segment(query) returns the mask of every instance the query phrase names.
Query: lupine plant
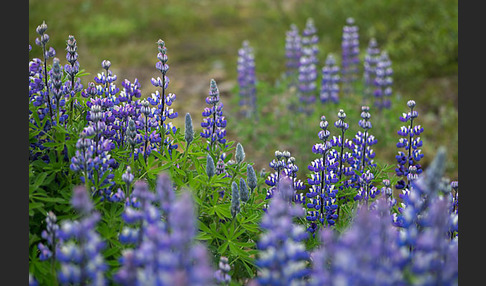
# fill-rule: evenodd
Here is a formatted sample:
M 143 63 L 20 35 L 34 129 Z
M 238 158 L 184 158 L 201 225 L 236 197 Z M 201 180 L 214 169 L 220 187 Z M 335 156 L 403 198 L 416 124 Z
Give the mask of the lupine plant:
M 336 64 L 335 58 L 331 53 L 326 57 L 325 65 L 322 69 L 322 78 L 320 94 L 320 99 L 322 103 L 330 102 L 339 103 L 339 82 L 340 84 L 339 68 Z
M 306 23 L 305 29 L 303 30 L 301 40 L 301 55 L 299 63 L 298 90 L 299 101 L 301 102 L 301 111 L 307 113 L 311 113 L 313 109 L 309 106 L 316 100 L 317 92 L 317 87 L 316 83 L 317 75 L 317 68 L 318 60 L 317 55 L 319 50 L 317 44 L 319 39 L 317 35 L 313 20 L 309 18 Z
M 371 38 L 368 44 L 365 57 L 363 62 L 363 66 L 364 74 L 363 72 L 364 80 L 363 102 L 367 102 L 368 104 L 372 97 L 373 96 L 374 84 L 376 77 L 376 70 L 380 55 L 380 50 L 377 42 L 375 38 Z
M 296 86 L 297 82 L 297 77 L 300 64 L 300 59 L 302 52 L 302 48 L 301 37 L 297 25 L 291 23 L 290 29 L 286 33 L 285 45 L 286 65 L 286 75 L 290 80 L 290 86 Z
M 245 117 L 249 118 L 251 117 L 256 118 L 257 115 L 256 110 L 256 87 L 255 64 L 253 48 L 250 45 L 248 41 L 244 41 L 241 48 L 238 51 L 237 69 L 238 75 L 238 79 L 240 102 L 241 111 Z
M 414 121 L 418 116 L 413 99 L 408 102 L 409 110 L 399 119 L 409 124 L 399 130 L 397 165 L 395 172 L 385 167 L 372 148 L 380 140 L 371 134 L 371 108 L 366 105 L 354 109 L 340 108 L 333 128 L 328 127 L 333 116 L 320 116 L 318 143 L 306 147 L 315 157 L 304 171 L 297 166 L 299 158 L 288 151 L 277 151 L 269 165 L 273 173 L 256 172 L 251 152 L 253 145 L 232 141 L 226 133 L 227 124 L 216 80 L 211 81 L 201 124 L 194 124 L 190 112 L 185 115 L 183 131 L 170 121 L 178 115 L 171 107 L 176 95 L 167 92 L 169 82 L 167 49 L 164 41 L 159 40 L 156 68 L 162 75 L 150 81 L 158 89 L 147 98 L 138 79 L 118 81 L 110 60 L 101 60 L 101 71 L 82 86 L 81 79 L 87 76 L 78 63 L 77 37 L 70 35 L 66 43 L 66 59 L 56 58 L 54 48 L 48 46 L 47 24 L 43 23 L 36 30 L 38 47 L 44 57 L 31 59 L 29 65 L 29 285 L 346 285 L 457 285 L 458 209 L 458 183 L 443 177 L 446 150 L 439 148 L 436 158 L 423 172 L 420 163 L 422 142 L 419 137 L 424 129 Z M 308 75 L 310 65 L 317 67 L 318 40 L 312 21 L 308 21 L 301 37 L 293 25 L 287 43 L 289 67 L 301 69 L 301 75 Z M 302 142 L 306 142 L 302 130 L 307 121 L 300 122 L 297 105 L 276 115 L 282 128 Z M 328 57 L 322 87 L 327 93 L 337 90 L 332 75 L 337 66 Z M 347 32 L 348 48 L 356 44 L 357 29 L 352 27 Z M 300 83 L 310 90 L 315 82 L 302 77 Z M 292 150 L 299 146 L 288 146 L 282 141 L 275 149 Z M 394 198 L 393 186 L 404 193 Z M 288 81 L 272 90 L 289 88 Z M 257 143 L 267 130 L 252 139 Z M 352 98 L 339 98 L 341 104 Z M 351 51 L 346 57 L 353 59 Z
M 354 18 L 350 17 L 346 19 L 346 23 L 343 28 L 342 37 L 342 41 L 341 45 L 342 49 L 342 80 L 344 85 L 343 90 L 344 94 L 347 95 L 352 91 L 352 86 L 357 79 L 359 71 L 359 66 L 360 62 L 359 55 L 359 27 L 355 23 Z

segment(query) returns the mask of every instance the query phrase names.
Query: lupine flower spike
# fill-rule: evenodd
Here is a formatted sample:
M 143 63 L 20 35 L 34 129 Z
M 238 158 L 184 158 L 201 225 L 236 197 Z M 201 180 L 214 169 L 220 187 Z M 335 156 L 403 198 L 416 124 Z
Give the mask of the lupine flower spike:
M 255 63 L 253 49 L 250 45 L 248 41 L 244 41 L 241 48 L 238 51 L 238 60 L 237 64 L 238 80 L 240 101 L 239 103 L 242 110 L 243 115 L 248 118 L 257 116 L 256 107 L 256 90 Z
M 47 106 L 49 109 L 50 118 L 52 119 L 53 115 L 52 104 L 50 96 L 49 97 L 50 92 L 48 83 L 47 62 L 48 59 L 54 57 L 56 54 L 55 50 L 51 47 L 47 50 L 47 44 L 50 38 L 48 34 L 45 33 L 48 28 L 44 20 L 43 23 L 36 28 L 36 32 L 40 37 L 35 39 L 35 43 L 42 48 L 44 61 L 43 60 L 44 68 L 44 76 L 46 91 L 44 94 L 47 99 Z
M 352 84 L 357 80 L 357 76 L 359 71 L 359 29 L 355 22 L 353 18 L 350 17 L 346 19 L 346 24 L 343 28 L 342 39 L 342 69 L 343 91 L 345 95 L 349 94 L 352 90 Z
M 364 86 L 365 84 L 363 102 L 369 103 L 373 95 L 374 87 L 375 89 L 376 70 L 380 57 L 380 50 L 378 46 L 377 42 L 375 38 L 371 38 L 368 45 L 363 65 L 364 65 Z
M 376 76 L 374 82 L 375 89 L 374 90 L 375 105 L 380 112 L 383 108 L 390 109 L 391 105 L 390 97 L 392 96 L 392 87 L 393 81 L 392 77 L 393 73 L 393 69 L 391 67 L 391 62 L 389 58 L 387 52 L 383 51 L 380 56 L 377 63 L 375 72 Z
M 200 125 L 205 129 L 201 133 L 201 137 L 208 139 L 208 150 L 213 150 L 217 141 L 221 144 L 227 143 L 225 138 L 226 132 L 225 128 L 226 126 L 226 121 L 222 111 L 223 105 L 220 101 L 219 90 L 215 80 L 211 78 L 210 85 L 209 95 L 206 99 L 206 103 L 211 106 L 205 108 L 202 114 L 204 118 Z
M 165 122 L 169 119 L 173 119 L 177 117 L 178 113 L 174 111 L 171 107 L 176 98 L 175 94 L 171 93 L 165 94 L 169 83 L 169 79 L 166 75 L 169 69 L 167 51 L 164 40 L 159 39 L 157 42 L 158 48 L 158 52 L 157 57 L 158 61 L 155 66 L 161 73 L 163 77 L 152 78 L 151 83 L 156 87 L 161 87 L 162 93 L 157 90 L 153 93 L 151 95 L 148 99 L 151 105 L 155 106 L 156 112 L 155 118 L 157 119 L 158 123 L 157 123 L 161 139 L 160 144 L 160 151 L 162 155 L 166 148 L 170 156 L 172 154 L 172 150 L 177 148 L 178 146 L 166 136 L 170 134 L 171 131 L 175 133 L 176 129 L 171 122 Z
M 278 189 L 273 199 L 271 200 L 269 209 L 262 219 L 261 226 L 264 231 L 257 244 L 260 251 L 256 264 L 260 267 L 261 271 L 257 279 L 260 285 L 300 285 L 310 272 L 307 266 L 309 255 L 305 248 L 303 240 L 307 238 L 307 234 L 302 226 L 293 223 L 293 218 L 298 217 L 303 215 L 303 208 L 289 204 L 293 196 L 292 182 L 289 178 L 283 177 L 278 185 Z
M 314 236 L 319 224 L 324 225 L 325 223 L 330 226 L 334 225 L 337 218 L 336 210 L 337 204 L 336 195 L 338 190 L 331 184 L 337 182 L 336 174 L 334 169 L 329 168 L 328 153 L 332 147 L 331 143 L 328 139 L 330 135 L 328 128 L 328 122 L 325 116 L 321 116 L 320 127 L 322 130 L 318 132 L 318 137 L 322 142 L 315 144 L 312 148 L 313 153 L 320 157 L 312 161 L 308 168 L 312 172 L 308 181 L 311 186 L 308 193 L 306 194 L 307 200 L 307 214 L 306 218 L 309 223 L 308 229 Z
M 231 282 L 231 276 L 228 274 L 231 269 L 230 265 L 228 263 L 228 258 L 224 256 L 221 256 L 218 264 L 219 268 L 215 273 L 214 276 L 217 282 L 220 284 L 226 285 Z
M 339 103 L 339 82 L 340 84 L 339 68 L 336 64 L 335 58 L 331 53 L 326 57 L 325 65 L 322 69 L 322 78 L 320 95 L 320 99 L 322 103 L 330 102 Z
M 68 284 L 70 283 L 84 285 L 89 284 L 98 285 L 102 285 L 106 284 L 104 272 L 108 269 L 101 252 L 105 245 L 100 236 L 95 230 L 95 226 L 100 219 L 100 214 L 96 212 L 86 189 L 82 186 L 77 186 L 73 192 L 73 197 L 71 202 L 74 209 L 81 214 L 81 218 L 78 222 L 64 221 L 60 228 L 59 235 L 64 242 L 60 248 L 58 258 L 61 263 L 61 267 L 58 273 L 58 279 L 61 284 Z
M 419 148 L 421 147 L 423 143 L 419 135 L 425 130 L 419 125 L 414 125 L 414 121 L 419 115 L 415 108 L 416 104 L 414 100 L 408 100 L 407 105 L 410 109 L 409 113 L 405 113 L 400 117 L 400 121 L 405 122 L 409 122 L 409 126 L 402 126 L 397 132 L 401 137 L 396 145 L 399 150 L 403 148 L 405 152 L 399 151 L 396 157 L 397 161 L 397 167 L 395 170 L 397 176 L 402 178 L 397 183 L 395 187 L 403 192 L 402 196 L 407 196 L 409 192 L 410 182 L 416 179 L 422 172 L 422 168 L 419 162 L 424 156 Z
M 290 29 L 286 33 L 285 47 L 286 63 L 286 75 L 289 79 L 289 86 L 297 86 L 297 81 L 296 81 L 300 64 L 300 58 L 302 53 L 301 48 L 301 37 L 298 28 L 295 24 L 291 24 Z
M 318 62 L 317 56 L 318 50 L 317 44 L 318 40 L 318 36 L 316 34 L 316 29 L 313 20 L 309 18 L 306 23 L 306 27 L 303 31 L 302 38 L 302 52 L 299 64 L 298 88 L 299 100 L 301 103 L 301 110 L 309 115 L 312 111 L 312 109 L 309 105 L 315 101 L 316 97 L 316 88 L 317 70 L 316 66 Z

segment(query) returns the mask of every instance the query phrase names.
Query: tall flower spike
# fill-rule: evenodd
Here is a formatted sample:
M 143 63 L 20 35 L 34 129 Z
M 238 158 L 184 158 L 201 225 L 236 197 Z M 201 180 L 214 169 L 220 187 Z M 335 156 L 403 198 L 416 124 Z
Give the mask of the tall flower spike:
M 364 84 L 365 86 L 363 96 L 364 94 L 363 102 L 369 103 L 373 94 L 375 80 L 376 78 L 376 71 L 377 65 L 379 61 L 380 55 L 380 50 L 378 46 L 377 42 L 375 38 L 371 38 L 368 45 L 363 65 L 364 65 Z
M 238 80 L 240 101 L 239 103 L 242 110 L 243 115 L 249 118 L 257 115 L 256 110 L 256 90 L 255 65 L 253 49 L 250 45 L 248 41 L 244 41 L 241 48 L 238 51 L 238 59 L 237 64 Z
M 101 218 L 99 212 L 93 211 L 93 204 L 86 190 L 82 185 L 74 189 L 72 204 L 75 209 L 81 213 L 81 218 L 77 221 L 64 221 L 60 228 L 59 235 L 63 242 L 58 251 L 58 260 L 62 263 L 58 274 L 58 280 L 60 284 L 103 285 L 106 283 L 104 273 L 107 269 L 102 252 L 105 244 L 101 237 L 95 230 L 96 224 Z
M 317 93 L 316 91 L 317 67 L 318 62 L 317 55 L 319 50 L 317 44 L 319 40 L 318 36 L 316 35 L 317 31 L 312 18 L 307 18 L 306 26 L 302 33 L 301 44 L 302 42 L 302 52 L 300 60 L 299 73 L 298 79 L 299 81 L 298 87 L 299 101 L 304 104 L 301 106 L 301 110 L 309 115 L 312 111 L 312 109 L 309 105 L 315 101 Z
M 328 154 L 332 146 L 330 141 L 328 141 L 330 134 L 328 127 L 328 122 L 325 116 L 321 116 L 320 127 L 322 130 L 318 132 L 318 137 L 322 142 L 315 144 L 312 148 L 313 153 L 320 155 L 319 158 L 312 161 L 308 168 L 312 172 L 308 182 L 311 186 L 308 193 L 306 194 L 307 200 L 306 206 L 307 208 L 307 214 L 306 218 L 309 223 L 308 231 L 315 235 L 319 223 L 322 225 L 326 224 L 330 226 L 334 225 L 337 218 L 336 210 L 337 208 L 337 203 L 336 196 L 338 189 L 337 191 L 331 183 L 335 182 L 330 179 L 335 175 L 335 170 L 330 168 L 328 158 Z
M 303 240 L 307 238 L 307 234 L 302 226 L 293 223 L 293 218 L 302 215 L 303 209 L 295 205 L 289 205 L 289 201 L 292 197 L 292 182 L 287 178 L 283 178 L 279 185 L 279 191 L 271 201 L 268 211 L 263 217 L 261 222 L 261 226 L 264 231 L 257 244 L 260 251 L 256 264 L 260 267 L 261 271 L 257 279 L 261 285 L 300 285 L 310 272 L 306 267 L 309 255 L 305 248 Z
M 178 113 L 174 111 L 171 107 L 176 98 L 175 94 L 171 93 L 165 94 L 169 83 L 169 79 L 166 75 L 169 69 L 167 53 L 167 49 L 163 40 L 160 39 L 157 41 L 158 51 L 157 57 L 158 61 L 154 67 L 162 73 L 162 78 L 159 77 L 151 79 L 151 83 L 156 87 L 161 87 L 162 94 L 157 90 L 148 99 L 151 105 L 155 106 L 156 110 L 156 118 L 158 122 L 159 133 L 161 134 L 161 139 L 160 144 L 162 153 L 166 149 L 171 156 L 172 150 L 177 148 L 178 146 L 165 136 L 169 135 L 171 130 L 175 133 L 176 129 L 171 123 L 167 123 L 166 120 L 178 117 Z
M 339 82 L 340 84 L 339 68 L 336 64 L 335 58 L 331 53 L 326 57 L 325 65 L 322 69 L 322 78 L 320 95 L 320 99 L 322 103 L 330 101 L 337 103 L 339 102 Z
M 211 78 L 210 84 L 209 95 L 206 99 L 206 103 L 211 106 L 205 108 L 202 114 L 204 118 L 200 125 L 205 129 L 201 133 L 201 137 L 208 139 L 208 145 L 207 150 L 213 150 L 217 141 L 221 144 L 226 144 L 226 137 L 225 139 L 226 131 L 225 129 L 226 125 L 226 120 L 222 113 L 223 105 L 220 101 L 219 90 L 215 80 Z
M 346 24 L 343 28 L 342 39 L 342 70 L 343 90 L 345 94 L 349 94 L 352 90 L 352 84 L 357 80 L 357 76 L 359 72 L 359 29 L 355 22 L 353 18 L 350 17 L 346 19 Z
M 48 59 L 55 56 L 55 50 L 51 47 L 48 51 L 46 45 L 49 40 L 49 35 L 45 33 L 48 28 L 44 20 L 43 23 L 36 28 L 36 32 L 40 37 L 35 39 L 35 43 L 42 48 L 43 52 L 44 75 L 43 73 L 44 79 L 44 87 L 46 88 L 46 92 L 44 94 L 47 99 L 47 107 L 49 110 L 50 120 L 53 116 L 52 104 L 50 96 L 50 92 L 48 83 L 47 60 Z
M 377 63 L 375 72 L 376 76 L 374 82 L 375 89 L 374 90 L 375 106 L 380 110 L 384 108 L 390 109 L 391 105 L 390 98 L 392 94 L 392 87 L 393 81 L 392 77 L 393 73 L 393 69 L 391 67 L 391 62 L 389 58 L 387 52 L 383 51 L 380 56 Z
M 406 196 L 409 191 L 410 181 L 416 177 L 415 174 L 419 176 L 422 172 L 422 168 L 419 162 L 422 158 L 424 156 L 419 148 L 423 145 L 420 135 L 424 130 L 420 125 L 414 125 L 414 121 L 418 116 L 418 112 L 414 110 L 416 103 L 414 100 L 408 100 L 407 105 L 410 109 L 409 113 L 405 113 L 399 118 L 403 122 L 409 122 L 409 124 L 401 127 L 397 134 L 401 136 L 396 145 L 399 150 L 403 148 L 405 151 L 399 151 L 396 157 L 397 161 L 397 167 L 395 170 L 397 176 L 401 178 L 394 187 L 403 191 L 403 195 Z M 411 173 L 412 170 L 415 173 Z
M 300 58 L 302 53 L 301 48 L 301 37 L 298 28 L 295 24 L 291 24 L 290 29 L 286 32 L 285 49 L 285 53 L 287 61 L 286 62 L 286 76 L 290 79 L 289 86 L 297 86 L 297 80 L 298 71 L 300 64 Z

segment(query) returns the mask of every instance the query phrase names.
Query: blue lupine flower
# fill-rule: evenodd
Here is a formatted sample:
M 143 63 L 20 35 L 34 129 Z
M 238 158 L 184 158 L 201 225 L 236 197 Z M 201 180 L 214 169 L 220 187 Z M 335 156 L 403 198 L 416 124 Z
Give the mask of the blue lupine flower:
M 238 81 L 240 101 L 239 103 L 242 110 L 243 115 L 249 118 L 257 115 L 256 108 L 256 88 L 255 65 L 253 49 L 250 45 L 248 41 L 244 41 L 241 48 L 238 51 L 237 69 L 238 75 Z
M 215 141 L 221 144 L 226 144 L 226 137 L 225 139 L 226 131 L 225 129 L 226 125 L 226 120 L 224 116 L 222 111 L 223 105 L 220 101 L 219 92 L 215 79 L 211 79 L 210 84 L 209 96 L 206 99 L 206 103 L 212 107 L 205 108 L 202 114 L 204 118 L 201 123 L 201 127 L 203 127 L 203 131 L 201 133 L 201 137 L 208 139 L 208 150 L 214 148 Z
M 299 62 L 298 91 L 299 101 L 303 104 L 300 109 L 309 115 L 312 111 L 309 105 L 315 101 L 317 93 L 316 91 L 317 87 L 316 83 L 317 75 L 317 66 L 318 62 L 317 55 L 319 50 L 317 44 L 319 39 L 316 33 L 317 31 L 311 18 L 306 21 L 306 26 L 302 33 L 301 41 L 302 45 L 301 48 L 302 54 Z
M 300 64 L 300 58 L 302 54 L 302 50 L 301 37 L 298 28 L 295 24 L 291 24 L 290 29 L 286 33 L 285 45 L 286 65 L 286 74 L 287 78 L 290 78 L 289 86 L 297 86 L 297 81 L 296 81 Z
M 228 272 L 232 269 L 228 263 L 228 258 L 224 256 L 221 256 L 218 265 L 218 269 L 214 274 L 214 276 L 217 282 L 221 284 L 226 284 L 231 282 L 231 277 Z
M 309 258 L 309 254 L 305 249 L 305 245 L 303 240 L 307 238 L 307 234 L 302 226 L 293 223 L 294 217 L 303 215 L 303 209 L 294 205 L 289 205 L 294 193 L 291 180 L 286 177 L 281 178 L 275 195 L 271 201 L 268 211 L 262 219 L 261 226 L 264 231 L 257 244 L 260 251 L 256 264 L 260 267 L 261 271 L 257 279 L 261 285 L 297 285 L 303 281 L 308 274 L 307 262 Z
M 376 166 L 373 161 L 373 159 L 376 155 L 371 146 L 376 144 L 377 140 L 369 131 L 372 127 L 370 120 L 371 115 L 370 115 L 368 106 L 362 106 L 361 118 L 363 118 L 359 121 L 359 125 L 364 131 L 358 131 L 353 140 L 354 145 L 353 156 L 355 159 L 354 169 L 364 172 L 365 168 L 369 166 Z
M 40 253 L 39 259 L 42 261 L 47 259 L 52 258 L 52 262 L 56 260 L 55 254 L 57 245 L 57 241 L 59 237 L 58 233 L 59 231 L 59 227 L 57 224 L 57 217 L 53 212 L 49 211 L 46 217 L 46 229 L 42 231 L 41 236 L 43 238 L 47 241 L 47 244 L 39 243 L 38 246 Z
M 340 84 L 339 68 L 336 64 L 335 58 L 331 53 L 326 57 L 325 65 L 322 69 L 322 78 L 320 95 L 320 99 L 322 103 L 330 101 L 337 103 L 339 102 L 339 82 Z
M 156 64 L 156 69 L 161 72 L 162 78 L 159 77 L 151 79 L 151 83 L 156 87 L 161 87 L 162 93 L 157 90 L 148 99 L 151 105 L 155 106 L 156 110 L 154 115 L 157 119 L 159 128 L 161 128 L 159 132 L 162 136 L 161 143 L 161 148 L 168 151 L 169 155 L 171 155 L 173 150 L 179 146 L 174 144 L 174 140 L 170 140 L 166 135 L 170 135 L 171 130 L 174 134 L 176 131 L 175 127 L 169 122 L 165 122 L 169 119 L 173 119 L 178 117 L 178 113 L 174 111 L 171 107 L 176 98 L 175 94 L 171 93 L 165 94 L 169 83 L 169 79 L 166 74 L 169 69 L 167 51 L 164 40 L 159 39 L 157 42 L 158 50 L 157 59 L 159 60 Z
M 330 179 L 335 172 L 334 168 L 330 168 L 328 158 L 328 153 L 332 147 L 331 143 L 328 140 L 330 133 L 327 129 L 328 123 L 325 116 L 321 116 L 320 127 L 322 130 L 318 132 L 318 136 L 322 143 L 318 143 L 313 146 L 312 151 L 314 153 L 320 155 L 320 157 L 312 161 L 308 168 L 312 172 L 308 181 L 311 187 L 306 195 L 307 199 L 307 214 L 306 218 L 309 223 L 308 231 L 314 234 L 317 229 L 319 224 L 323 225 L 326 221 L 328 225 L 334 225 L 337 218 L 336 210 L 337 208 L 336 195 L 337 191 L 331 183 L 332 183 Z
M 58 273 L 58 279 L 61 284 L 66 284 L 71 283 L 104 285 L 106 284 L 104 273 L 107 269 L 103 256 L 101 252 L 105 245 L 100 236 L 95 230 L 95 226 L 100 219 L 100 214 L 93 210 L 93 206 L 87 191 L 83 186 L 78 186 L 74 188 L 72 202 L 73 208 L 82 215 L 78 221 L 64 221 L 59 231 L 59 236 L 63 241 L 62 245 L 58 248 L 58 259 L 61 263 L 61 267 Z
M 377 42 L 375 38 L 371 38 L 368 45 L 365 56 L 363 66 L 364 64 L 364 84 L 365 86 L 363 95 L 364 95 L 363 102 L 369 102 L 375 88 L 376 71 L 377 65 L 379 61 L 380 55 L 380 50 L 378 46 Z
M 353 18 L 350 17 L 346 19 L 346 24 L 343 28 L 342 39 L 342 72 L 343 92 L 348 95 L 352 90 L 351 86 L 357 79 L 359 71 L 359 66 L 360 62 L 359 57 L 359 29 L 355 22 Z
M 401 265 L 403 258 L 397 243 L 398 233 L 390 222 L 387 203 L 382 199 L 377 199 L 376 209 L 369 209 L 364 205 L 359 207 L 355 219 L 344 233 L 339 236 L 333 229 L 327 228 L 322 229 L 319 234 L 322 246 L 313 253 L 313 268 L 309 285 L 405 285 Z
M 375 72 L 376 76 L 374 80 L 374 85 L 375 87 L 373 92 L 375 100 L 375 106 L 380 110 L 384 108 L 390 109 L 391 105 L 390 98 L 392 94 L 392 87 L 393 81 L 392 77 L 393 73 L 393 69 L 391 67 L 391 62 L 389 58 L 387 53 L 383 51 L 380 56 L 378 62 L 376 66 Z
M 265 181 L 268 186 L 272 187 L 267 190 L 267 194 L 266 199 L 269 199 L 273 197 L 274 192 L 278 187 L 278 183 L 282 176 L 288 177 L 292 183 L 292 187 L 294 191 L 293 201 L 300 203 L 305 203 L 305 198 L 303 194 L 298 191 L 306 190 L 302 181 L 298 179 L 296 174 L 299 169 L 297 165 L 295 165 L 295 158 L 290 156 L 291 155 L 289 151 L 284 151 L 282 152 L 277 150 L 275 153 L 277 160 L 273 159 L 269 164 L 270 167 L 276 171 L 269 175 Z
M 406 105 L 410 108 L 410 112 L 404 114 L 399 118 L 403 122 L 410 122 L 409 126 L 402 126 L 397 133 L 401 136 L 397 144 L 397 148 L 401 149 L 405 149 L 405 152 L 399 151 L 396 157 L 398 165 L 395 171 L 397 176 L 402 177 L 395 186 L 398 189 L 403 190 L 405 196 L 408 192 L 408 190 L 410 183 L 410 179 L 414 179 L 416 177 L 411 171 L 415 172 L 418 176 L 423 171 L 419 162 L 422 158 L 424 156 L 419 148 L 423 143 L 419 136 L 423 132 L 423 128 L 419 125 L 414 125 L 414 119 L 418 117 L 418 112 L 414 110 L 416 104 L 414 100 L 409 100 Z

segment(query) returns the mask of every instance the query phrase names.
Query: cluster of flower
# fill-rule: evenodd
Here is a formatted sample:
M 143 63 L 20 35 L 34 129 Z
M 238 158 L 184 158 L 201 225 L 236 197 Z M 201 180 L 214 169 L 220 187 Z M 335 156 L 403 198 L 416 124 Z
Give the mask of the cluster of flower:
M 404 215 L 400 217 L 402 227 L 397 228 L 391 219 L 392 206 L 389 202 L 389 192 L 384 190 L 386 197 L 380 197 L 369 205 L 359 204 L 355 218 L 345 232 L 339 234 L 332 228 L 324 228 L 317 232 L 321 246 L 309 255 L 304 251 L 302 226 L 292 220 L 292 216 L 300 216 L 301 209 L 290 204 L 288 197 L 293 195 L 290 180 L 285 177 L 280 179 L 279 196 L 275 195 L 270 204 L 271 206 L 261 222 L 265 231 L 260 240 L 259 245 L 261 251 L 257 263 L 261 268 L 255 284 L 266 285 L 272 284 L 286 285 L 302 283 L 308 285 L 458 285 L 458 216 L 454 209 L 454 201 L 451 188 L 457 193 L 457 181 L 450 184 L 441 184 L 445 157 L 445 149 L 439 149 L 436 157 L 424 174 L 411 183 L 411 195 L 407 197 L 407 204 Z
M 315 101 L 317 86 L 316 82 L 318 61 L 317 56 L 319 51 L 317 31 L 313 21 L 309 18 L 301 36 L 296 25 L 292 24 L 286 34 L 285 44 L 286 66 L 286 75 L 289 80 L 289 86 L 297 86 L 299 100 L 305 104 L 299 110 L 309 113 L 313 111 L 308 105 Z M 352 18 L 348 18 L 343 28 L 341 61 L 342 69 L 336 64 L 336 60 L 332 54 L 328 54 L 321 72 L 322 76 L 319 97 L 322 103 L 330 102 L 339 103 L 340 85 L 345 94 L 352 92 L 353 84 L 358 78 L 360 61 L 359 54 L 359 29 Z M 369 43 L 363 62 L 364 70 L 363 74 L 365 87 L 364 91 L 363 104 L 367 104 L 372 94 L 374 98 L 374 105 L 380 110 L 384 108 L 390 108 L 391 104 L 390 98 L 392 94 L 393 72 L 390 59 L 385 51 L 380 52 L 376 41 L 373 37 Z

